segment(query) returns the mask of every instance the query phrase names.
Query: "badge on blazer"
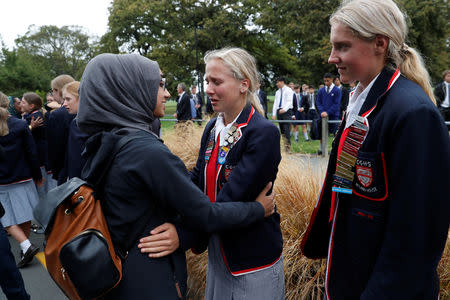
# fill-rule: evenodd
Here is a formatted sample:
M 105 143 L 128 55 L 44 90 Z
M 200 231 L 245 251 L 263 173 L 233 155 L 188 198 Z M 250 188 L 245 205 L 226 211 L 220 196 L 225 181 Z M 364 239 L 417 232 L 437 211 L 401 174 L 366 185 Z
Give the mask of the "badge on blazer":
M 230 176 L 231 175 L 233 170 L 235 167 L 236 166 L 226 164 L 225 166 L 224 173 L 225 180 L 228 181 Z
M 371 165 L 369 167 L 356 164 L 356 173 L 358 180 L 362 186 L 367 188 L 368 187 L 372 184 L 373 180 L 373 173 Z

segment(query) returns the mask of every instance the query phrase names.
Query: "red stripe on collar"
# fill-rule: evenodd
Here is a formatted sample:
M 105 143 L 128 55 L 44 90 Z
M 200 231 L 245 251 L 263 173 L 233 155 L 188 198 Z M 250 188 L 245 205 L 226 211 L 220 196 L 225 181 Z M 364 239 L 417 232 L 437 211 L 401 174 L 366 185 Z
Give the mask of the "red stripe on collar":
M 250 120 L 254 114 L 255 110 L 253 106 L 251 107 L 251 111 L 247 120 L 245 123 L 241 123 L 237 125 L 237 129 L 238 128 L 248 125 L 248 124 Z
M 400 74 L 399 68 L 397 68 L 390 80 L 388 86 L 386 90 L 386 92 L 389 90 L 399 77 L 401 73 Z

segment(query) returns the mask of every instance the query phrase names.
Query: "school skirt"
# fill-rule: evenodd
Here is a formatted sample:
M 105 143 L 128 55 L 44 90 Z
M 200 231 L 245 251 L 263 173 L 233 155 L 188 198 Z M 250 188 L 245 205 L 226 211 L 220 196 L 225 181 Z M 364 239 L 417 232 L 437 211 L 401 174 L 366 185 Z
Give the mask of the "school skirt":
M 43 182 L 42 186 L 38 186 L 37 189 L 38 194 L 40 199 L 45 199 L 48 192 L 50 190 L 56 187 L 57 186 L 57 182 L 56 180 L 52 178 L 52 176 L 51 172 L 47 172 L 45 166 L 41 166 L 40 168 L 42 177 L 43 178 Z
M 215 234 L 211 236 L 208 247 L 208 261 L 205 296 L 205 300 L 238 300 L 242 299 L 249 300 L 280 300 L 285 298 L 284 285 L 283 258 L 282 257 L 273 265 L 268 268 L 244 275 L 235 276 L 230 273 L 224 263 L 220 247 L 220 241 L 218 235 Z
M 5 210 L 5 215 L 0 220 L 3 226 L 6 227 L 13 225 L 21 224 L 25 222 L 33 220 L 33 208 L 37 205 L 39 197 L 36 188 L 35 184 L 32 179 L 20 182 L 4 185 L 0 185 L 0 201 Z

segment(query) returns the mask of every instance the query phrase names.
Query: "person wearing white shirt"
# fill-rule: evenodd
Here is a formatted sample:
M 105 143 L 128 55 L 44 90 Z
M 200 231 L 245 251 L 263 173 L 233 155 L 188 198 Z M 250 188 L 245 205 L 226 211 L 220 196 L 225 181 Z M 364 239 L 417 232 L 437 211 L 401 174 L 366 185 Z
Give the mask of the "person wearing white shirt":
M 293 97 L 294 93 L 292 89 L 285 85 L 285 77 L 279 77 L 276 82 L 278 89 L 275 94 L 275 99 L 273 107 L 272 118 L 274 121 L 276 117 L 279 120 L 292 120 Z M 287 149 L 291 148 L 290 147 L 290 123 L 285 122 L 283 123 L 279 123 L 281 133 L 285 138 L 285 144 Z
M 436 98 L 437 106 L 441 114 L 445 121 L 450 121 L 450 102 L 449 98 L 450 80 L 450 70 L 445 70 L 442 75 L 442 76 L 444 80 L 436 86 L 434 90 L 434 94 Z M 449 128 L 450 130 L 450 126 L 446 126 Z

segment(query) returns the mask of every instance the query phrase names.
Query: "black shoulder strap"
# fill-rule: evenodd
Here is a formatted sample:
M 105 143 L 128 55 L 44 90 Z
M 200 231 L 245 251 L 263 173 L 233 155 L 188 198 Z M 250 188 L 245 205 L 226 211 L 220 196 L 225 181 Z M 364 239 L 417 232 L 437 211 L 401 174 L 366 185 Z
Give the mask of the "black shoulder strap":
M 137 139 L 140 137 L 136 134 L 130 134 L 122 137 L 119 140 L 116 144 L 104 169 L 96 181 L 97 182 L 91 182 L 89 183 L 93 184 L 96 189 L 102 186 L 104 179 L 106 175 L 109 171 L 114 161 L 116 156 L 124 146 L 133 140 Z

